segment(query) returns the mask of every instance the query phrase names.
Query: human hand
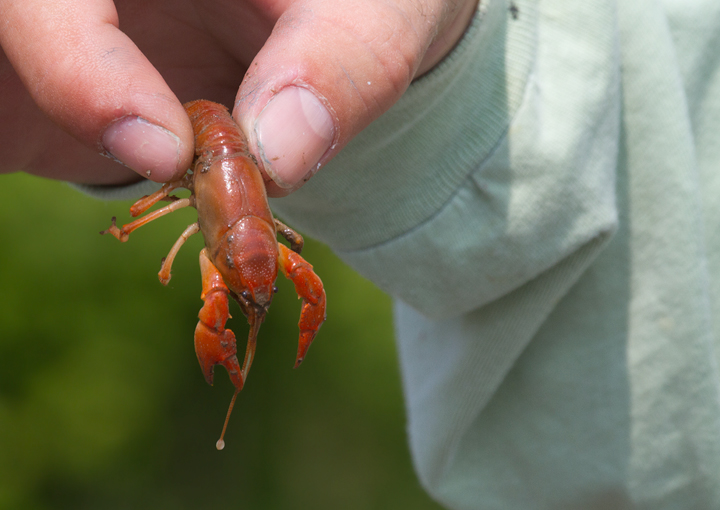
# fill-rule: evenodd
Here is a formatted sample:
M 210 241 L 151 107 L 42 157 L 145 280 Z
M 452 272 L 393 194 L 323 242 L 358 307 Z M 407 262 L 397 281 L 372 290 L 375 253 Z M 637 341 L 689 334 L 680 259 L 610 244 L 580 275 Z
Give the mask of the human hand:
M 0 173 L 19 171 L 86 184 L 126 184 L 146 177 L 162 183 L 187 171 L 193 156 L 193 132 L 180 102 L 201 98 L 234 105 L 233 114 L 248 135 L 250 150 L 258 157 L 271 196 L 282 196 L 296 189 L 371 122 L 396 103 L 415 77 L 429 70 L 449 52 L 462 35 L 474 12 L 478 0 L 259 0 L 202 2 L 167 0 L 79 0 L 0 0 L 0 138 Z M 128 167 L 97 157 L 98 152 L 116 158 Z

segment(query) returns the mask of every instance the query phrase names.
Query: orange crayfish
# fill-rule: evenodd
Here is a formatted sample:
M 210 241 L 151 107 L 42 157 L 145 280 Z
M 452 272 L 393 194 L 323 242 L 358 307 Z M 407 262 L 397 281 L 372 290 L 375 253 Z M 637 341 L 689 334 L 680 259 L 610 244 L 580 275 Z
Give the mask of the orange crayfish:
M 274 283 L 279 269 L 293 282 L 298 296 L 303 299 L 299 324 L 300 332 L 295 368 L 302 362 L 311 343 L 326 317 L 326 297 L 321 280 L 300 254 L 303 244 L 302 237 L 273 216 L 269 207 L 264 183 L 253 156 L 249 153 L 245 136 L 223 105 L 200 99 L 184 105 L 192 123 L 195 137 L 195 158 L 192 169 L 180 179 L 166 183 L 156 192 L 140 199 L 129 209 L 133 217 L 138 216 L 160 201 L 168 199 L 171 203 L 119 228 L 114 217 L 110 228 L 100 234 L 110 233 L 124 243 L 132 231 L 149 222 L 183 207 L 192 206 L 198 210 L 198 221 L 188 226 L 163 260 L 158 277 L 165 286 L 171 278 L 171 266 L 177 253 L 189 236 L 202 231 L 206 246 L 200 253 L 203 307 L 200 311 L 194 339 L 196 353 L 205 378 L 209 384 L 213 383 L 214 364 L 225 366 L 236 389 L 231 401 L 217 448 L 224 448 L 223 436 L 237 395 L 245 383 L 255 352 L 257 335 L 276 290 Z M 238 362 L 235 334 L 224 326 L 230 316 L 228 295 L 236 300 L 251 326 L 242 368 Z M 191 191 L 190 197 L 181 199 L 170 194 L 180 187 Z M 290 243 L 291 249 L 277 242 L 278 232 Z

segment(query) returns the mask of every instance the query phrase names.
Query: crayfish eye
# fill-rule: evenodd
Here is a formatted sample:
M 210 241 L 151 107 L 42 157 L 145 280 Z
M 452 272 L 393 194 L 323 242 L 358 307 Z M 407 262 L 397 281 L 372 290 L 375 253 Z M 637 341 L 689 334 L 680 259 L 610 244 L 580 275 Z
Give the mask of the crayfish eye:
M 278 287 L 277 286 L 273 286 L 273 293 L 278 293 L 279 291 Z
M 250 293 L 247 291 L 242 291 L 241 294 L 242 297 L 247 300 L 251 300 L 252 299 Z

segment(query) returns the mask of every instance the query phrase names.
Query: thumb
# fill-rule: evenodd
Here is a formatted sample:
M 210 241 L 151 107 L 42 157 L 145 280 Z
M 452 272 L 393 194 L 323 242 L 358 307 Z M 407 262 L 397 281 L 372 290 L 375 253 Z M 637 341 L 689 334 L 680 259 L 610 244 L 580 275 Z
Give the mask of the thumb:
M 441 59 L 462 35 L 475 8 L 476 1 L 450 2 L 443 0 L 397 0 L 393 2 L 374 0 L 301 0 L 291 4 L 279 18 L 271 35 L 250 66 L 238 93 L 234 114 L 248 135 L 251 151 L 259 156 L 259 164 L 271 180 L 267 184 L 270 196 L 283 196 L 298 188 L 363 129 L 391 107 L 403 94 L 414 77 Z
M 0 0 L 0 11 L 3 21 L 0 25 L 0 43 L 7 57 L 35 102 L 50 119 L 85 145 L 122 162 L 142 176 L 160 182 L 166 181 L 186 171 L 192 159 L 193 141 L 191 126 L 182 106 L 157 71 L 128 37 L 119 30 L 117 13 L 112 0 L 58 0 L 51 2 L 40 0 Z

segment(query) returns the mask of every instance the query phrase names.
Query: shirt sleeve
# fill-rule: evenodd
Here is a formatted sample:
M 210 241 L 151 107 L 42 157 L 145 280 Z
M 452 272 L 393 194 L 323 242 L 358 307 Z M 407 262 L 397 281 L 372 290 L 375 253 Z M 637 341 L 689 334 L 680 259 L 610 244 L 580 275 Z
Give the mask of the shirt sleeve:
M 148 180 L 143 180 L 134 184 L 123 186 L 109 186 L 80 184 L 72 183 L 71 186 L 85 194 L 98 199 L 105 200 L 124 200 L 137 199 L 144 195 L 152 194 L 160 188 L 161 184 Z

